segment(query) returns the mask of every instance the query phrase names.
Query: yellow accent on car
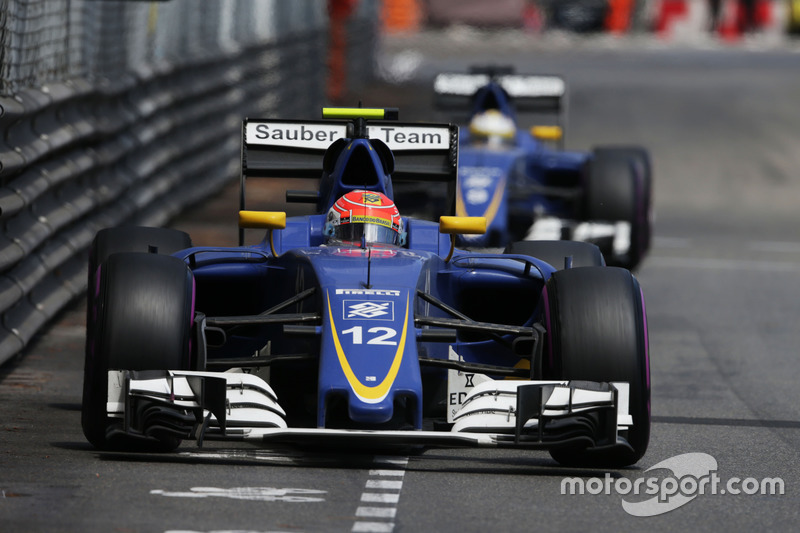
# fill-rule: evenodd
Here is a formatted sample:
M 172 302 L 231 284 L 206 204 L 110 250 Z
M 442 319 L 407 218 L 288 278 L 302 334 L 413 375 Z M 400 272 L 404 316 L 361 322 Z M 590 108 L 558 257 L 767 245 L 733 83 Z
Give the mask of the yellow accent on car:
M 563 136 L 563 129 L 559 126 L 551 125 L 549 126 L 545 125 L 531 126 L 530 133 L 534 138 L 545 141 L 560 141 Z
M 530 370 L 530 359 L 520 359 L 514 366 L 515 369 L 521 369 Z M 508 380 L 524 380 L 528 378 L 526 378 L 511 376 L 507 376 L 503 379 Z
M 445 234 L 485 234 L 487 223 L 486 217 L 443 216 L 440 217 L 439 232 Z
M 239 212 L 239 228 L 262 229 L 284 229 L 286 226 L 286 212 L 252 211 L 243 210 Z
M 409 305 L 408 295 L 407 297 L 403 328 L 396 353 L 388 372 L 382 382 L 374 386 L 367 386 L 362 384 L 351 368 L 338 337 L 331 308 L 330 297 L 328 293 L 327 304 L 333 341 L 340 365 L 348 382 L 356 395 L 363 401 L 370 403 L 378 403 L 386 397 L 398 374 L 404 351 L 407 333 Z
M 390 119 L 393 112 L 396 116 L 397 111 L 393 109 L 373 108 L 348 108 L 330 107 L 328 108 L 323 108 L 323 118 L 330 119 L 351 119 L 360 118 L 377 120 Z
M 486 225 L 490 225 L 496 216 L 502 201 L 505 188 L 505 176 L 496 185 L 494 194 L 483 216 L 487 220 Z M 468 217 L 460 186 L 459 185 L 457 194 L 456 211 L 456 215 L 460 217 Z M 484 231 L 480 233 L 485 233 L 485 229 Z

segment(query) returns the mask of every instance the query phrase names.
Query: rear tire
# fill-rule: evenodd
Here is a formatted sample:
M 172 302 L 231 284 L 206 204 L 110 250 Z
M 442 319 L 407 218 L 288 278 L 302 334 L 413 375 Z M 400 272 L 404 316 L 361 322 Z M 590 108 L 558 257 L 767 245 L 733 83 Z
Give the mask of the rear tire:
M 601 250 L 594 244 L 576 241 L 520 241 L 509 244 L 502 253 L 525 255 L 545 261 L 559 271 L 565 267 L 565 257 L 572 257 L 572 267 L 593 266 L 604 266 L 605 262 Z
M 140 253 L 114 253 L 98 269 L 98 293 L 95 306 L 89 313 L 91 329 L 95 334 L 87 340 L 82 410 L 82 425 L 85 437 L 98 449 L 118 449 L 142 451 L 169 451 L 180 445 L 180 438 L 169 435 L 157 435 L 145 440 L 124 436 L 109 437 L 109 430 L 121 423 L 120 419 L 107 417 L 107 370 L 187 370 L 191 368 L 190 343 L 193 317 L 194 283 L 191 271 L 183 261 L 170 256 Z
M 630 224 L 630 247 L 625 257 L 615 257 L 608 249 L 606 262 L 610 265 L 633 269 L 640 264 L 650 247 L 652 228 L 652 173 L 649 153 L 642 147 L 607 147 L 594 149 L 585 186 L 584 218 L 589 221 L 599 221 L 612 222 L 623 221 Z
M 633 427 L 621 433 L 634 450 L 615 448 L 596 450 L 581 448 L 564 448 L 552 450 L 550 455 L 561 464 L 573 466 L 620 467 L 635 464 L 644 454 L 648 446 L 650 431 L 650 390 L 647 324 L 642 291 L 635 277 L 626 269 L 611 267 L 588 267 L 563 270 L 554 273 L 546 285 L 547 309 L 546 323 L 547 333 L 543 366 L 545 378 L 608 382 L 617 381 L 630 383 L 629 411 L 633 419 Z

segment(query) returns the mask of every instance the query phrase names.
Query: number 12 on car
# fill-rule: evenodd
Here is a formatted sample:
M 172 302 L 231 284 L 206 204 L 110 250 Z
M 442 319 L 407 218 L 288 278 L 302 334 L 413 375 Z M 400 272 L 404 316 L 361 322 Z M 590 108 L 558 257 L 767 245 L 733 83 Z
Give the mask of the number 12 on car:
M 367 329 L 366 340 L 362 326 L 355 326 L 341 332 L 343 336 L 352 336 L 352 344 L 356 345 L 360 345 L 365 343 L 371 345 L 386 345 L 397 346 L 397 341 L 393 340 L 397 335 L 397 330 L 387 327 L 374 327 Z

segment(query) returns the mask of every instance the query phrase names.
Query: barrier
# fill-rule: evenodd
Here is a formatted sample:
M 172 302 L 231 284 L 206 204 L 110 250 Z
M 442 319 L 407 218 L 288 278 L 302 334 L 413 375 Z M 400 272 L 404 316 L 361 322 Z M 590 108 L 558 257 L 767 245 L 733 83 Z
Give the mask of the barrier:
M 0 364 L 23 352 L 26 346 L 64 307 L 86 292 L 88 249 L 97 230 L 121 224 L 163 225 L 190 205 L 204 199 L 238 178 L 241 122 L 245 116 L 317 117 L 326 100 L 328 73 L 326 67 L 329 22 L 324 4 L 314 0 L 293 1 L 247 0 L 144 2 L 98 2 L 90 0 L 7 0 L 0 3 L 2 75 L 0 85 Z M 357 39 L 348 40 L 345 59 L 351 88 L 370 74 L 374 56 L 364 48 L 375 41 L 378 23 L 375 2 L 362 0 L 346 23 L 359 32 Z

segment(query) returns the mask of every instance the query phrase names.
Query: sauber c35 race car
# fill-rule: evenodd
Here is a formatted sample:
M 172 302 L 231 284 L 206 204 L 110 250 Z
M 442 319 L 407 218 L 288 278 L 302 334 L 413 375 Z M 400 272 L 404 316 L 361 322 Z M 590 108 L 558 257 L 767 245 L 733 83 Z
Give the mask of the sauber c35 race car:
M 172 451 L 184 440 L 241 440 L 265 445 L 454 447 L 473 446 L 548 450 L 560 464 L 620 466 L 636 463 L 647 450 L 650 426 L 648 338 L 643 295 L 637 279 L 627 269 L 605 266 L 599 248 L 587 243 L 563 241 L 519 242 L 505 253 L 474 253 L 455 247 L 455 235 L 485 232 L 485 218 L 442 216 L 439 223 L 402 216 L 393 200 L 393 180 L 456 181 L 459 128 L 448 124 L 415 124 L 392 121 L 386 109 L 326 109 L 323 121 L 244 120 L 239 247 L 195 247 L 186 233 L 166 228 L 114 227 L 97 232 L 90 259 L 82 426 L 87 439 L 99 449 Z M 287 199 L 317 204 L 317 214 L 288 217 L 284 213 L 248 210 L 245 204 L 248 179 L 319 178 L 318 191 L 287 191 Z M 259 244 L 244 244 L 256 229 Z
M 604 146 L 595 148 L 589 153 L 564 150 L 562 117 L 567 86 L 561 77 L 515 74 L 510 67 L 474 67 L 470 73 L 442 73 L 435 78 L 434 89 L 437 107 L 442 110 L 459 110 L 468 114 L 455 120 L 463 121 L 458 174 L 457 214 L 464 216 L 485 216 L 489 226 L 484 235 L 465 237 L 461 243 L 466 246 L 502 246 L 517 239 L 570 239 L 595 243 L 601 248 L 608 264 L 634 269 L 649 250 L 652 212 L 651 164 L 647 150 L 639 146 Z M 522 112 L 550 122 L 528 128 L 519 127 Z

